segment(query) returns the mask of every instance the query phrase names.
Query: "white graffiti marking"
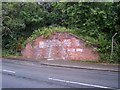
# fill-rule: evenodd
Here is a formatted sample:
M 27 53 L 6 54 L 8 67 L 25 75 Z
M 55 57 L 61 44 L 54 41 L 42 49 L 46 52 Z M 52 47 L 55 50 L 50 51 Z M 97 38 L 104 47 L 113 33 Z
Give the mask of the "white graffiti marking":
M 70 39 L 66 39 L 63 41 L 63 45 L 70 46 L 71 44 L 71 43 Z
M 79 52 L 83 52 L 83 49 L 77 48 L 76 51 Z
M 39 48 L 44 48 L 45 47 L 45 43 L 42 41 L 40 42 L 39 43 Z
M 70 48 L 66 50 L 69 52 L 83 52 L 83 49 L 79 48 L 74 49 L 76 48 Z

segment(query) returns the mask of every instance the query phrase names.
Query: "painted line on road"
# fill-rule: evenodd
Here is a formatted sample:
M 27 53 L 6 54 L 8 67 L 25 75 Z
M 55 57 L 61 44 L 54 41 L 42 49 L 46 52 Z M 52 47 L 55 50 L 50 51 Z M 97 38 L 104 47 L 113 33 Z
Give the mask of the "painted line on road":
M 102 88 L 113 89 L 111 87 L 107 87 L 103 86 L 90 84 L 77 82 L 73 81 L 70 81 L 61 79 L 49 78 L 48 79 L 50 80 L 62 82 L 68 83 L 81 85 L 94 87 L 98 88 Z
M 12 73 L 17 73 L 15 71 L 7 70 L 6 71 L 5 69 L 1 71 Z

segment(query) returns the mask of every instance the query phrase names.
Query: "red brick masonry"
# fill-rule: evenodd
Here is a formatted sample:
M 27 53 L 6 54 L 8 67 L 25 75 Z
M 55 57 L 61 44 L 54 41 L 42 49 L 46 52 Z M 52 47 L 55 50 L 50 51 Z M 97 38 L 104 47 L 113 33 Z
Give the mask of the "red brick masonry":
M 57 59 L 72 60 L 98 60 L 99 58 L 99 57 L 98 53 L 94 51 L 94 48 L 86 46 L 84 41 L 79 39 L 72 35 L 68 33 L 64 33 L 66 32 L 62 33 L 55 33 L 52 35 L 47 39 L 43 38 L 43 36 L 40 36 L 34 40 L 32 41 L 34 42 L 26 44 L 26 46 L 22 51 L 22 53 L 21 51 L 23 57 L 28 58 L 42 59 L 43 58 Z

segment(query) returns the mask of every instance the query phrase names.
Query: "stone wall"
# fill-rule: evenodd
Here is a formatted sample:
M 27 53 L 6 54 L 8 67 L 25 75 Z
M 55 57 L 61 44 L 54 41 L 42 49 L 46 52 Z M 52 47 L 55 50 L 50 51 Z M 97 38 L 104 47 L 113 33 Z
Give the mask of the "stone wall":
M 22 56 L 26 58 L 32 58 L 39 59 L 46 58 L 53 59 L 57 60 L 55 59 L 71 60 L 95 60 L 99 59 L 99 57 L 98 53 L 94 51 L 94 48 L 90 47 L 88 47 L 86 46 L 84 41 L 79 39 L 68 33 L 64 33 L 66 32 L 62 33 L 55 33 L 52 35 L 47 39 L 43 38 L 43 36 L 40 36 L 34 40 L 32 41 L 34 42 L 26 44 L 26 46 L 22 51 Z

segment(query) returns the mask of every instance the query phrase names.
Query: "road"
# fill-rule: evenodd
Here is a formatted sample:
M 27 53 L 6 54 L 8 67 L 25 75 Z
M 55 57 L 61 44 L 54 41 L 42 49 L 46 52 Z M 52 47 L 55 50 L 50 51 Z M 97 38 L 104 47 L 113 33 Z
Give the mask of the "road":
M 5 88 L 99 88 L 104 89 L 102 88 L 111 89 L 117 89 L 118 87 L 118 74 L 117 72 L 101 71 L 94 70 L 78 69 L 69 68 L 59 67 L 50 66 L 40 65 L 40 63 L 38 62 L 19 61 L 15 60 L 4 60 L 3 58 L 2 66 L 2 70 L 0 71 L 2 75 L 2 87 Z

